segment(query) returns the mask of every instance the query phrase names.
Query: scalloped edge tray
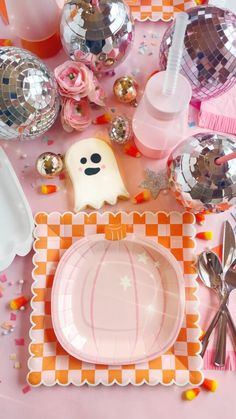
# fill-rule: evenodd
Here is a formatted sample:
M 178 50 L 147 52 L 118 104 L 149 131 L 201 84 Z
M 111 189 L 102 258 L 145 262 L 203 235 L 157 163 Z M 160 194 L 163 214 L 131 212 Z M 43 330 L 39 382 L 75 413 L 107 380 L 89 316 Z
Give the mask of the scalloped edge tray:
M 0 146 L 0 202 L 4 202 L 2 206 L 0 203 L 0 224 L 3 219 L 0 230 L 1 232 L 0 259 L 0 271 L 3 271 L 8 268 L 13 261 L 16 255 L 23 256 L 27 255 L 32 248 L 33 242 L 34 219 L 28 202 L 22 188 L 17 176 L 7 156 Z M 13 229 L 17 227 L 17 231 Z

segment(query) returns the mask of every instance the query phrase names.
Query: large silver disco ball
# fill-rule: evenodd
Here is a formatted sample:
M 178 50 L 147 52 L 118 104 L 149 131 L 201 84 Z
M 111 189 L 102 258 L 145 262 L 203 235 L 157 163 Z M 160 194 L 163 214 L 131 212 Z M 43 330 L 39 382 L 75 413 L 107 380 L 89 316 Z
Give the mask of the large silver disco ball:
M 44 63 L 35 56 L 29 52 L 20 48 L 12 47 L 0 47 L 0 139 L 6 140 L 23 139 L 29 139 L 34 138 L 43 134 L 52 126 L 56 119 L 59 111 L 60 103 L 56 82 L 53 75 Z
M 81 0 L 69 0 L 65 5 L 62 13 L 61 26 L 61 35 L 62 43 L 66 52 L 72 59 L 85 62 L 96 72 L 102 72 L 110 70 L 114 68 L 124 60 L 130 50 L 134 37 L 134 27 L 129 6 L 122 0 L 99 0 L 95 6 L 91 1 Z
M 171 188 L 177 200 L 186 208 L 196 212 L 208 209 L 214 212 L 220 212 L 226 210 L 232 205 L 236 203 L 236 158 L 218 166 L 215 162 L 217 158 L 236 152 L 236 143 L 233 139 L 214 133 L 199 133 L 189 138 L 174 149 L 168 160 L 168 170 Z
M 236 80 L 236 16 L 233 12 L 209 5 L 191 8 L 187 12 L 189 16 L 189 22 L 186 31 L 184 43 L 184 49 L 181 73 L 188 79 L 191 84 L 193 92 L 193 98 L 202 101 L 220 95 L 233 86 Z M 174 28 L 174 22 L 165 32 L 160 49 L 160 64 L 162 71 L 166 68 L 168 53 L 172 40 Z

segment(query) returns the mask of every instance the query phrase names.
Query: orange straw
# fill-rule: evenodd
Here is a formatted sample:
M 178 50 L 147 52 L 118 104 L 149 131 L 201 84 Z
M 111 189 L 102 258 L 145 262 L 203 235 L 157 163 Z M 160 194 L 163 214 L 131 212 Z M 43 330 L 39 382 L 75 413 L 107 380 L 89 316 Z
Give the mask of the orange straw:
M 10 23 L 9 22 L 6 6 L 5 0 L 0 0 L 0 16 L 1 16 L 3 20 L 6 25 Z

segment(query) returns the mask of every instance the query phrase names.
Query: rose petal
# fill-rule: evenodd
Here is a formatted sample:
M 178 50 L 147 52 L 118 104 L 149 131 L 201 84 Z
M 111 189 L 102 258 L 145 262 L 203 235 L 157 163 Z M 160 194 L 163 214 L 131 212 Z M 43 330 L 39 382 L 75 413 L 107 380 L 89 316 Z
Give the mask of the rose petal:
M 64 129 L 69 132 L 69 129 L 72 128 L 77 130 L 82 131 L 92 124 L 91 111 L 88 101 L 85 99 L 80 100 L 79 102 L 73 99 L 68 99 L 64 101 L 62 108 L 62 113 L 61 118 Z

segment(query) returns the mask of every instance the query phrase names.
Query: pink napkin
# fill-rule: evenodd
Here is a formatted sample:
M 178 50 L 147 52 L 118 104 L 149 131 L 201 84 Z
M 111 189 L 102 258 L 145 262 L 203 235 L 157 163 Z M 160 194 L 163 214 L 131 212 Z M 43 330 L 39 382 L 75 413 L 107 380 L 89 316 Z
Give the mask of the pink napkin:
M 218 97 L 201 103 L 198 125 L 203 128 L 207 128 L 216 131 L 224 132 L 225 133 L 236 134 L 236 85 L 224 94 Z

